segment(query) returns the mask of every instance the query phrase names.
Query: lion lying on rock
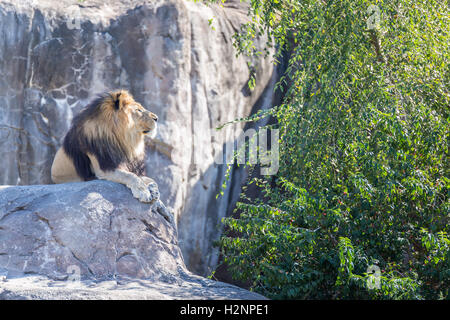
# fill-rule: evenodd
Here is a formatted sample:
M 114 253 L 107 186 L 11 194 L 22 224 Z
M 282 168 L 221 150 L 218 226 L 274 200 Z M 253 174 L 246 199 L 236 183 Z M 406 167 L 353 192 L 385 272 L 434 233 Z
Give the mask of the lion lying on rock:
M 51 176 L 54 183 L 62 183 L 76 181 L 86 181 L 98 178 L 117 182 L 125 185 L 130 188 L 133 196 L 143 202 L 150 202 L 154 200 L 147 186 L 155 182 L 150 178 L 145 176 L 145 169 L 144 158 L 145 152 L 144 135 L 148 134 L 153 138 L 156 134 L 158 116 L 146 110 L 125 90 L 119 90 L 102 95 L 86 107 L 73 120 L 72 125 L 64 139 L 63 145 L 57 152 L 51 170 Z

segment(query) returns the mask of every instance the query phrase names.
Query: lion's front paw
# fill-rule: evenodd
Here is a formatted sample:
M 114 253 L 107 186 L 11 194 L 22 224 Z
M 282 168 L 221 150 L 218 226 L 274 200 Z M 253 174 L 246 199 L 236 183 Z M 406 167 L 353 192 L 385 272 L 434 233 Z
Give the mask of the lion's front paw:
M 155 200 L 159 200 L 160 198 L 160 194 L 158 186 L 155 182 L 154 182 L 147 185 L 147 189 L 151 194 L 153 199 Z
M 131 187 L 131 191 L 134 197 L 138 199 L 138 200 L 142 202 L 149 203 L 155 200 L 151 192 L 150 192 L 145 184 L 139 184 L 139 185 Z
M 147 188 L 151 194 L 153 200 L 158 200 L 160 197 L 159 189 L 157 183 L 152 179 L 148 177 L 144 176 L 140 177 L 141 181 L 147 186 Z

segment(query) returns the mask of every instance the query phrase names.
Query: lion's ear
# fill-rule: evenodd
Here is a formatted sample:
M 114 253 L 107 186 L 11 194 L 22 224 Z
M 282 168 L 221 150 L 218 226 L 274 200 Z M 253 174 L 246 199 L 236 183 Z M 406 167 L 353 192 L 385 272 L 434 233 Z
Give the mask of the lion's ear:
M 114 104 L 115 110 L 119 110 L 120 108 L 120 99 L 121 93 L 118 93 L 115 98 L 114 100 Z

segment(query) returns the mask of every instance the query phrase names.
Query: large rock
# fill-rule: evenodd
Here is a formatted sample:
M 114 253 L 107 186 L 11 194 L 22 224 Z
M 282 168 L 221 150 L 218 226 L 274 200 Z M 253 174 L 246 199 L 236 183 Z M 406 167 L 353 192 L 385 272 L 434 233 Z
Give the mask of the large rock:
M 190 274 L 176 279 L 172 282 L 167 282 L 125 278 L 118 278 L 111 280 L 100 281 L 84 280 L 75 282 L 54 280 L 44 276 L 33 275 L 11 278 L 0 282 L 0 300 L 20 300 L 24 299 L 45 300 L 124 300 L 128 299 L 137 300 L 220 300 L 265 300 L 265 297 L 222 282 L 214 281 Z
M 273 83 L 273 69 L 269 58 L 252 61 L 259 83 L 253 91 L 248 90 L 247 81 L 250 76 L 248 60 L 241 56 L 236 58 L 231 38 L 234 33 L 247 18 L 245 6 L 237 1 L 227 1 L 225 7 L 213 6 L 209 7 L 189 0 L 112 0 L 107 2 L 94 0 L 27 0 L 23 1 L 1 0 L 0 5 L 0 114 L 0 151 L 3 155 L 0 184 L 21 185 L 50 183 L 50 166 L 74 115 L 98 93 L 115 88 L 128 88 L 136 99 L 159 116 L 159 133 L 155 140 L 149 142 L 147 173 L 158 182 L 163 200 L 174 212 L 179 225 L 180 244 L 189 268 L 202 275 L 215 266 L 218 254 L 212 248 L 212 243 L 220 234 L 220 220 L 229 212 L 238 193 L 242 177 L 230 181 L 224 196 L 215 199 L 224 180 L 225 166 L 214 162 L 217 151 L 213 146 L 222 146 L 222 140 L 214 136 L 214 128 L 225 122 L 249 115 L 258 103 L 270 103 Z M 227 141 L 235 139 L 242 126 L 232 126 Z
M 246 298 L 258 299 L 263 297 L 233 286 L 192 275 L 186 268 L 178 245 L 176 228 L 171 214 L 159 199 L 149 205 L 135 200 L 127 187 L 113 182 L 96 180 L 89 182 L 48 185 L 0 187 L 0 298 L 69 299 L 81 298 L 86 299 L 164 299 L 185 298 L 189 299 Z

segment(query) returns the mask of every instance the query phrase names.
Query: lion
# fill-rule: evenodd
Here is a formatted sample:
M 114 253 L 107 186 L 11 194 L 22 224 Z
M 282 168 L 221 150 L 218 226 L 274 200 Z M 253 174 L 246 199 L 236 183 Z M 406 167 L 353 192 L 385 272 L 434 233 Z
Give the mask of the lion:
M 101 95 L 74 117 L 72 124 L 64 139 L 62 147 L 56 153 L 51 170 L 51 178 L 54 183 L 61 183 L 79 181 L 87 181 L 95 179 L 103 179 L 124 184 L 130 189 L 134 197 L 143 202 L 153 202 L 152 196 L 147 187 L 154 182 L 151 178 L 145 176 L 145 166 L 144 162 L 145 150 L 144 136 L 148 135 L 153 139 L 156 134 L 158 117 L 133 99 L 132 95 L 127 90 L 117 90 Z

